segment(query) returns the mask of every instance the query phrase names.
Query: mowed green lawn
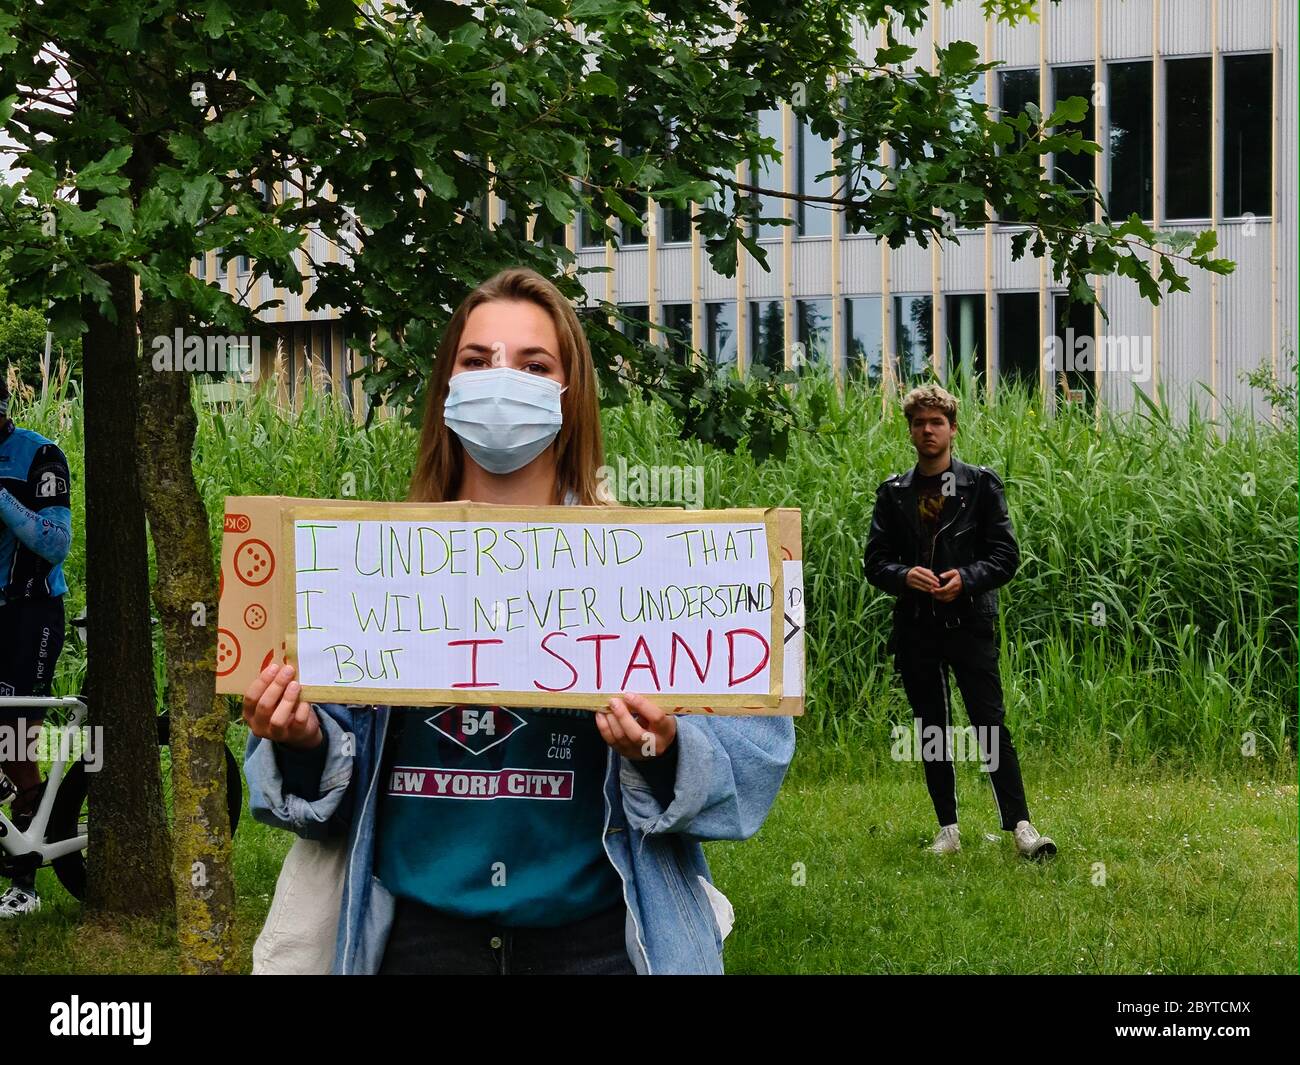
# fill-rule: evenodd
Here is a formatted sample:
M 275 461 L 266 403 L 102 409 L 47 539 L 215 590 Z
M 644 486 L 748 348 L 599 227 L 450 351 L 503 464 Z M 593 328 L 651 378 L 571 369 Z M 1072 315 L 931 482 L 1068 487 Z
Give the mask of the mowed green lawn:
M 730 973 L 1294 973 L 1297 968 L 1297 791 L 1294 770 L 1182 775 L 1166 767 L 1146 771 L 1024 751 L 1026 783 L 1033 819 L 1061 848 L 1056 860 L 1040 865 L 1018 860 L 1010 836 L 999 831 L 986 777 L 969 763 L 959 769 L 963 852 L 940 860 L 925 850 L 936 827 L 918 764 L 884 761 L 828 771 L 811 748 L 797 759 L 764 828 L 752 840 L 706 844 L 715 879 L 736 907 L 736 926 L 725 946 Z M 175 972 L 174 933 L 154 922 L 81 923 L 80 907 L 45 869 L 39 877 L 45 905 L 38 915 L 0 925 L 0 971 L 34 973 Z M 242 970 L 251 969 L 251 946 L 269 906 L 281 861 L 293 838 L 243 817 L 236 837 Z

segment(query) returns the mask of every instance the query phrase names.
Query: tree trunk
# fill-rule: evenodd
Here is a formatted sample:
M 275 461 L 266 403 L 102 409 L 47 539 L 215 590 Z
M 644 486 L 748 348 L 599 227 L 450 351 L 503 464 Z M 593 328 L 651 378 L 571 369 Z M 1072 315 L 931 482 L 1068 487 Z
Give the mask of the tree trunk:
M 234 887 L 231 864 L 231 836 L 227 805 L 225 738 L 228 721 L 224 699 L 215 696 L 215 635 L 217 620 L 217 589 L 206 509 L 194 478 L 192 458 L 197 422 L 191 396 L 192 374 L 154 369 L 150 356 L 154 337 L 172 338 L 177 327 L 185 331 L 188 323 L 177 304 L 146 296 L 141 305 L 140 324 L 143 339 L 139 466 L 157 565 L 153 600 L 162 619 L 166 652 L 174 808 L 173 871 L 181 970 L 190 973 L 220 973 L 234 970 Z
M 88 669 L 86 686 L 90 725 L 103 728 L 103 770 L 89 775 L 88 910 L 116 914 L 157 915 L 170 912 L 173 903 L 168 877 L 169 843 L 164 811 L 157 732 L 144 511 L 136 465 L 136 416 L 139 400 L 134 275 L 126 267 L 112 266 L 99 271 L 111 287 L 116 323 L 100 314 L 91 300 L 85 301 L 84 386 L 86 586 L 88 619 Z

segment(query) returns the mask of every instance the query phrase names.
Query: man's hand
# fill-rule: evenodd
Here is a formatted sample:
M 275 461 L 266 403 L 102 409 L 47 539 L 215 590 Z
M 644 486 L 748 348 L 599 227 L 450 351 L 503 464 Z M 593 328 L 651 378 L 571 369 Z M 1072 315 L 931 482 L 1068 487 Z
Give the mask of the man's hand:
M 319 719 L 310 704 L 299 699 L 301 687 L 294 677 L 296 671 L 292 665 L 272 662 L 249 686 L 243 699 L 243 717 L 254 735 L 291 747 L 305 750 L 316 748 L 323 740 Z
M 613 697 L 607 709 L 595 712 L 596 723 L 605 742 L 623 756 L 633 761 L 639 761 L 663 754 L 675 740 L 677 728 L 675 716 L 667 713 L 643 696 L 625 693 L 620 697 Z
M 917 566 L 908 570 L 905 579 L 906 586 L 915 590 L 933 594 L 940 588 L 940 582 L 933 572 L 927 568 Z
M 935 599 L 942 602 L 949 602 L 956 598 L 961 592 L 963 587 L 960 572 L 956 569 L 950 569 L 939 575 L 947 581 L 943 585 L 932 593 Z

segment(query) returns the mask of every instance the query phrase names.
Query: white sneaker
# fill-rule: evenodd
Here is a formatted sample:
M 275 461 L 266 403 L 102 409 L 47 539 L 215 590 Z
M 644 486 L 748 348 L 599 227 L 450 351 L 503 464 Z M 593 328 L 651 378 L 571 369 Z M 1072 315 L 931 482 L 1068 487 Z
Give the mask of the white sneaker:
M 1031 860 L 1040 860 L 1054 855 L 1058 852 L 1056 846 L 1050 837 L 1041 835 L 1028 821 L 1019 821 L 1013 833 L 1017 849 L 1021 856 Z
M 933 844 L 930 849 L 932 853 L 940 855 L 954 853 L 961 849 L 958 825 L 954 824 L 942 827 L 936 836 Z
M 0 898 L 0 919 L 20 916 L 38 911 L 41 905 L 39 897 L 36 893 L 16 886 L 11 886 Z

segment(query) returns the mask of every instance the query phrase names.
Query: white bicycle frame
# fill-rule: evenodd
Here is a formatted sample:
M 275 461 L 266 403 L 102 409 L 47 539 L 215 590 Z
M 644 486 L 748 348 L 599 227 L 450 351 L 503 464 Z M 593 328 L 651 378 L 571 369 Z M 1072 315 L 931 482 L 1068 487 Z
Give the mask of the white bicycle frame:
M 58 790 L 63 780 L 69 761 L 63 757 L 62 744 L 51 763 L 46 785 L 38 808 L 26 832 L 20 832 L 4 813 L 0 810 L 0 848 L 13 856 L 34 853 L 41 855 L 42 864 L 63 856 L 86 848 L 88 837 L 84 832 L 65 840 L 45 842 L 45 833 Z M 18 697 L 0 697 L 0 709 L 49 708 L 67 708 L 72 710 L 67 726 L 78 728 L 84 723 L 87 712 L 86 704 L 74 696 L 58 698 Z

